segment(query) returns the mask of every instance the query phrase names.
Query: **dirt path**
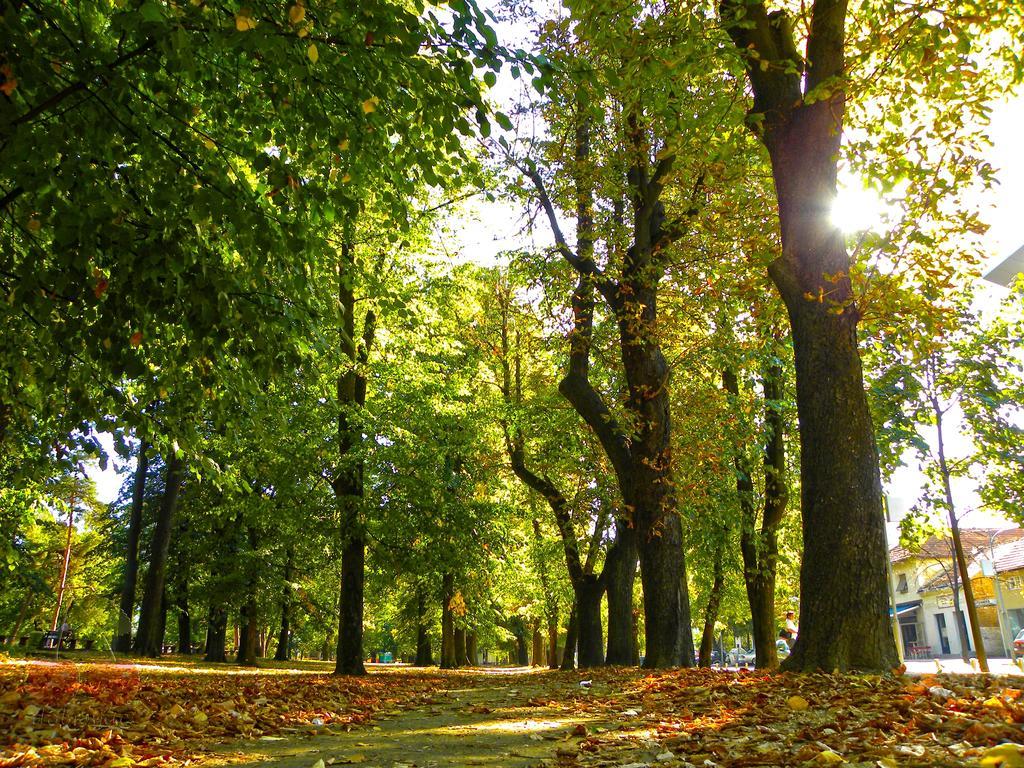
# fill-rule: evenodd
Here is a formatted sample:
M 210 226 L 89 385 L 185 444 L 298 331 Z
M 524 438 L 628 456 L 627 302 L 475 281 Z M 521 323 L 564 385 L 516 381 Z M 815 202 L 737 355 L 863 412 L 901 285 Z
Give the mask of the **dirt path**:
M 240 742 L 218 748 L 204 765 L 269 766 L 284 768 L 314 768 L 321 759 L 324 766 L 360 765 L 366 768 L 430 768 L 434 766 L 487 766 L 491 768 L 533 768 L 564 755 L 577 755 L 578 744 L 587 733 L 615 727 L 615 723 L 538 706 L 538 696 L 553 694 L 550 683 L 541 687 L 524 677 L 495 676 L 493 682 L 438 692 L 428 705 L 408 710 L 393 712 L 370 726 L 353 730 Z M 566 693 L 577 694 L 574 683 L 565 683 Z

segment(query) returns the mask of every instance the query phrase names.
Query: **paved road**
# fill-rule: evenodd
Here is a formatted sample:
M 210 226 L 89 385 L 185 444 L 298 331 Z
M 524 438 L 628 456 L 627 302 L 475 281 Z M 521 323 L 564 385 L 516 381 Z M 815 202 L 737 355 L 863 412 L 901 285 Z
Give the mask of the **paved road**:
M 1004 675 L 1024 675 L 1021 669 L 1006 658 L 994 658 L 989 660 L 989 666 L 991 674 Z M 943 673 L 964 674 L 975 674 L 971 666 L 958 659 L 937 659 Z M 906 660 L 907 673 L 914 674 L 923 674 L 934 673 L 938 671 L 935 660 Z

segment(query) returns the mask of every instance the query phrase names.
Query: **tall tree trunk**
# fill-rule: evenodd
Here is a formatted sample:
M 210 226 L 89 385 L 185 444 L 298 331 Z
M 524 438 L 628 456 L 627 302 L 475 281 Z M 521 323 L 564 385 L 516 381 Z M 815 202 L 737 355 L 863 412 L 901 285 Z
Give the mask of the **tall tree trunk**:
M 979 619 L 966 559 L 962 544 L 951 487 L 951 472 L 946 458 L 943 425 L 944 413 L 936 395 L 932 394 L 930 398 L 936 422 L 937 446 L 940 473 L 943 483 L 944 493 L 950 525 L 956 569 L 963 584 L 964 597 L 971 626 L 971 632 L 980 669 L 984 674 L 989 672 L 987 656 L 983 641 Z
M 456 667 L 464 667 L 469 665 L 467 651 L 467 639 L 466 630 L 460 627 L 456 627 L 453 633 L 455 656 L 455 663 Z
M 514 618 L 512 625 L 516 643 L 516 658 L 518 666 L 526 667 L 530 665 L 529 650 L 529 635 L 525 621 L 520 616 Z
M 961 606 L 959 569 L 956 562 L 955 546 L 951 540 L 950 545 L 950 561 L 953 565 L 949 573 L 952 590 L 952 596 L 955 620 L 960 649 L 961 660 L 965 663 L 969 662 L 971 649 L 965 616 Z
M 148 451 L 149 445 L 141 440 L 137 457 L 137 465 L 133 482 L 132 501 L 130 511 L 126 553 L 125 570 L 120 595 L 117 630 L 112 646 L 114 652 L 128 653 L 132 649 L 131 638 L 132 621 L 135 607 L 135 597 L 138 572 L 138 554 L 144 506 L 146 478 L 149 464 Z
M 618 518 L 616 522 L 616 537 L 607 552 L 602 574 L 606 586 L 608 605 L 608 642 L 605 663 L 609 665 L 632 665 L 635 659 L 633 632 L 633 597 L 635 577 L 638 559 L 636 532 L 626 519 Z
M 569 369 L 558 388 L 595 433 L 615 471 L 620 493 L 637 529 L 646 634 L 645 668 L 693 666 L 693 646 L 681 527 L 673 485 L 669 396 L 669 369 L 660 346 L 657 324 L 658 284 L 666 269 L 665 250 L 686 230 L 682 222 L 667 222 L 660 196 L 666 177 L 671 171 L 675 156 L 662 156 L 651 168 L 645 139 L 634 118 L 628 119 L 634 162 L 627 175 L 634 204 L 632 241 L 622 260 L 621 276 L 617 281 L 604 272 L 594 259 L 593 179 L 586 171 L 590 158 L 590 125 L 582 104 L 576 130 L 576 206 L 577 244 L 575 252 L 567 245 L 538 171 L 529 174 L 539 195 L 560 252 L 580 277 L 572 300 L 574 327 L 570 337 Z M 590 349 L 593 329 L 594 289 L 600 293 L 616 319 L 619 332 L 619 350 L 628 393 L 625 404 L 629 417 L 627 428 L 618 422 L 600 394 L 589 382 Z
M 335 674 L 362 675 L 366 673 L 363 663 L 363 618 L 365 563 L 365 535 L 361 518 L 363 494 L 363 458 L 354 454 L 362 438 L 357 412 L 366 405 L 366 376 L 364 368 L 374 338 L 376 317 L 372 311 L 366 312 L 361 343 L 357 348 L 354 317 L 355 299 L 352 287 L 355 265 L 353 247 L 347 238 L 343 244 L 338 277 L 338 298 L 341 316 L 339 343 L 342 354 L 349 361 L 337 380 L 338 433 L 339 461 L 333 485 L 340 512 L 342 545 L 342 569 L 339 606 L 339 626 Z
M 721 0 L 723 21 L 745 61 L 754 96 L 751 125 L 768 150 L 778 201 L 782 255 L 769 266 L 769 273 L 786 305 L 793 337 L 801 447 L 801 477 L 804 556 L 802 560 L 800 630 L 795 646 L 783 666 L 791 670 L 889 670 L 899 661 L 888 619 L 887 556 L 878 459 L 857 344 L 858 311 L 850 278 L 851 261 L 842 234 L 829 219 L 830 204 L 835 196 L 844 114 L 846 0 L 813 0 L 804 58 L 799 55 L 791 21 L 785 13 L 768 13 L 762 0 Z
M 139 628 L 135 640 L 134 649 L 137 654 L 157 658 L 161 651 L 162 635 L 161 618 L 167 561 L 173 522 L 184 474 L 184 463 L 180 457 L 172 453 L 167 463 L 165 475 L 165 485 L 150 549 L 150 559 L 140 612 Z
M 888 591 L 885 579 L 886 546 L 877 455 L 864 390 L 854 324 L 847 314 L 835 315 L 800 297 L 790 308 L 796 354 L 797 396 L 801 441 L 803 541 L 800 628 L 796 644 L 783 666 L 791 670 L 889 670 L 899 661 L 888 617 Z
M 240 627 L 237 649 L 236 664 L 246 666 L 256 666 L 259 643 L 259 618 L 258 603 L 259 575 L 255 567 L 255 555 L 258 550 L 257 534 L 253 526 L 248 526 L 248 537 L 249 551 L 252 556 L 247 577 L 247 598 L 241 609 L 239 621 Z
M 585 574 L 574 587 L 576 606 L 576 625 L 579 669 L 583 669 L 598 666 L 604 663 L 604 647 L 601 610 L 601 603 L 604 592 L 604 581 L 591 574 Z
M 703 668 L 710 668 L 715 632 L 715 626 L 719 613 L 724 585 L 724 553 L 727 541 L 727 529 L 725 529 L 720 537 L 716 542 L 713 557 L 713 581 L 706 608 L 700 646 L 699 659 L 699 666 Z
M 417 640 L 415 666 L 421 667 L 433 665 L 432 651 L 428 631 L 426 604 L 427 600 L 426 589 L 417 581 L 416 592 L 417 632 Z
M 362 624 L 363 614 L 365 540 L 361 533 L 349 535 L 342 552 L 342 593 L 335 674 L 348 675 L 362 675 L 366 672 L 363 662 Z
M 226 607 L 220 599 L 213 597 L 210 601 L 208 614 L 206 644 L 204 661 L 226 663 L 227 659 L 226 652 L 227 629 L 228 617 Z
M 775 588 L 778 554 L 778 530 L 784 517 L 788 501 L 788 482 L 786 476 L 784 418 L 777 403 L 782 399 L 783 371 L 779 364 L 769 364 L 762 381 L 765 408 L 764 489 L 764 507 L 759 531 L 750 463 L 745 446 L 736 446 L 734 461 L 741 514 L 740 546 L 744 568 L 744 581 L 752 619 L 752 632 L 757 668 L 774 668 L 778 666 L 778 655 L 776 643 Z M 730 369 L 723 372 L 723 385 L 733 402 L 733 408 L 740 408 L 738 380 Z
M 248 597 L 241 610 L 239 640 L 236 663 L 245 666 L 257 666 L 257 653 L 259 641 L 258 610 L 257 595 L 250 590 Z
M 541 631 L 541 619 L 534 619 L 532 631 L 532 666 L 536 667 L 543 666 L 545 653 L 543 635 Z
M 451 607 L 451 603 L 454 598 L 455 591 L 454 586 L 454 575 L 446 572 L 442 577 L 442 593 L 441 650 L 440 669 L 454 669 L 457 665 L 455 646 L 455 635 L 454 618 Z
M 281 624 L 278 636 L 278 641 L 274 661 L 287 661 L 290 657 L 290 612 L 292 593 L 292 588 L 291 584 L 293 563 L 293 551 L 290 546 L 287 551 L 283 577 L 284 584 L 282 588 L 281 615 Z
M 576 668 L 576 657 L 578 645 L 578 630 L 577 609 L 575 601 L 570 613 L 567 629 L 565 645 L 563 649 L 562 657 L 560 667 L 561 671 L 569 671 Z
M 476 632 L 467 632 L 466 637 L 466 648 L 467 666 L 479 667 L 478 646 L 477 636 Z

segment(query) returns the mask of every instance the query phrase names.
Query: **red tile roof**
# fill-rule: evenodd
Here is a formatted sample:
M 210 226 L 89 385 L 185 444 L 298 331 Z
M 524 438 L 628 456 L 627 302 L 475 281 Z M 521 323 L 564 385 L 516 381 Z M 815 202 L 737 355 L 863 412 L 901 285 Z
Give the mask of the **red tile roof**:
M 1024 530 L 1019 528 L 1009 529 L 983 528 L 965 528 L 960 530 L 962 543 L 968 563 L 968 572 L 972 578 L 981 572 L 980 561 L 994 558 L 998 573 L 1024 568 Z M 948 536 L 931 536 L 915 552 L 903 547 L 895 547 L 890 550 L 890 559 L 895 563 L 915 558 L 952 564 L 952 542 Z M 939 573 L 920 588 L 919 593 L 951 588 L 948 567 L 945 572 Z

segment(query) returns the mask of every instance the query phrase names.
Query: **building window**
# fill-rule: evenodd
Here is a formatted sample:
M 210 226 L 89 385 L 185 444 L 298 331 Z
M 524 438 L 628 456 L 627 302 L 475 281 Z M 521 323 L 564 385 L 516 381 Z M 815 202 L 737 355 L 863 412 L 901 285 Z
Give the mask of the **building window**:
M 899 574 L 898 580 L 897 591 L 902 594 L 906 594 L 909 590 L 908 589 L 908 583 L 906 574 Z

